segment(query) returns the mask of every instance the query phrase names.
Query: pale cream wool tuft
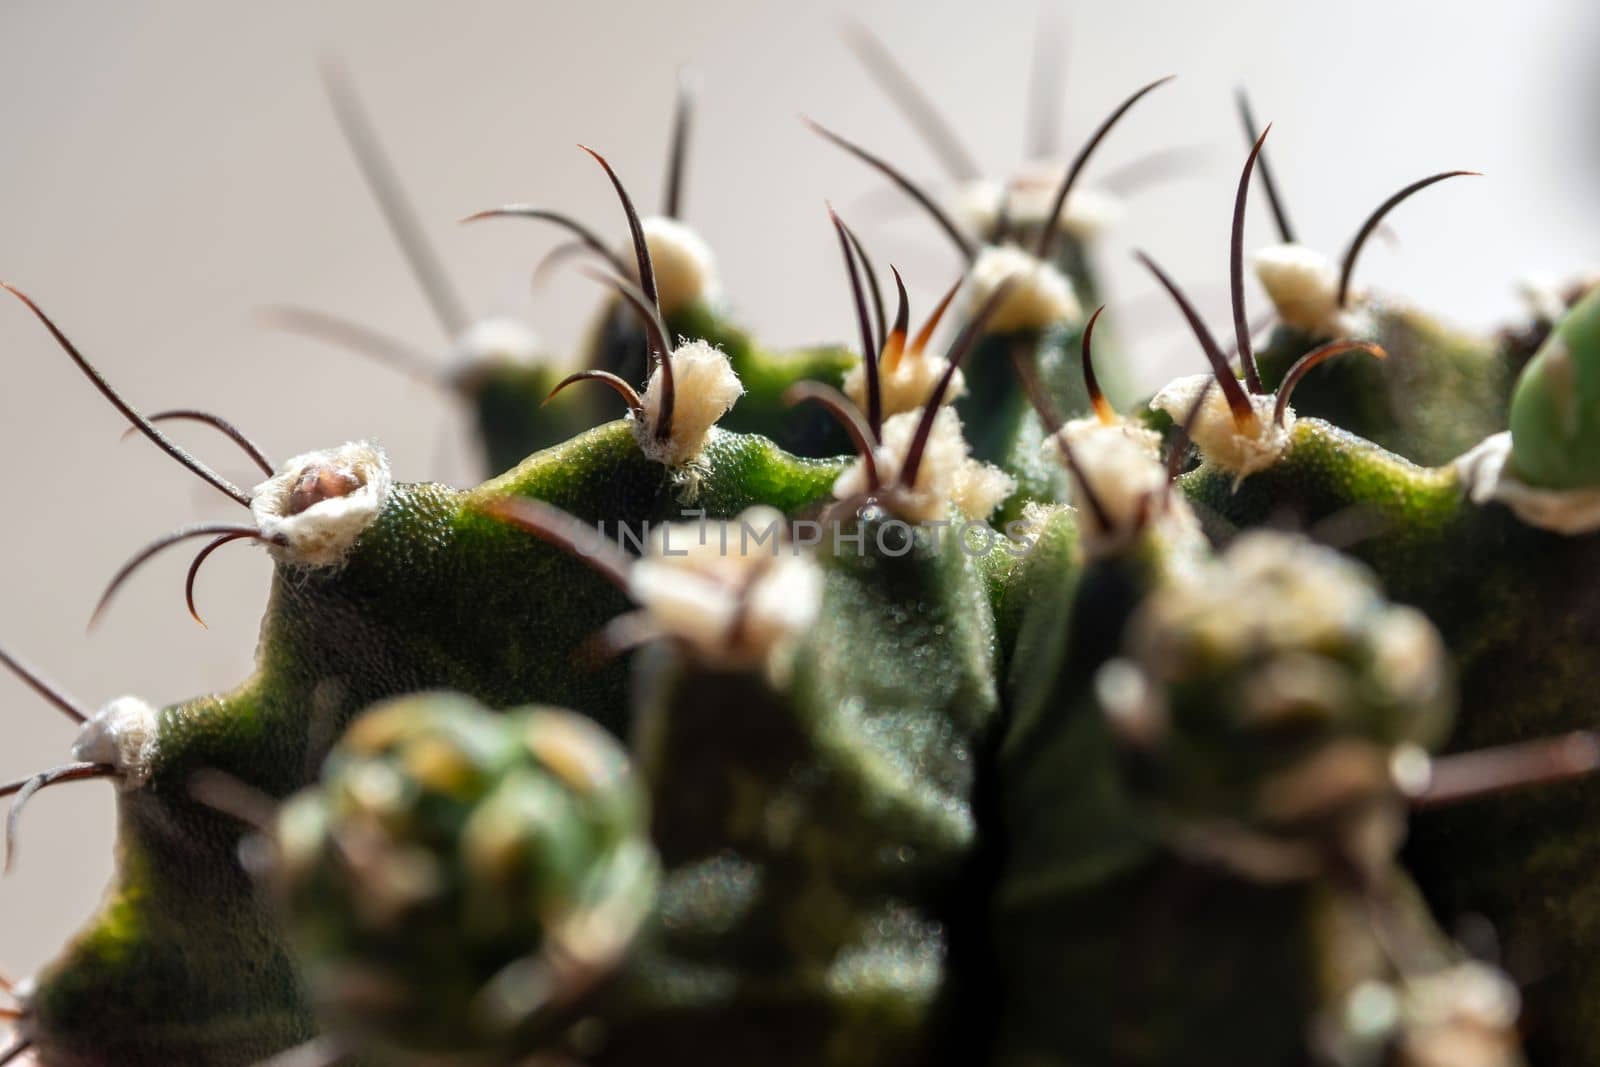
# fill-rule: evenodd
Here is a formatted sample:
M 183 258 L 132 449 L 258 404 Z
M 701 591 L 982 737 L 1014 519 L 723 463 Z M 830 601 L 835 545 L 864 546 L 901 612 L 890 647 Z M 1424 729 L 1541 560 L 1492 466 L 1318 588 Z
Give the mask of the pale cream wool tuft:
M 1492 435 L 1453 462 L 1472 502 L 1479 505 L 1497 502 L 1506 505 L 1523 523 L 1566 536 L 1578 536 L 1600 530 L 1600 489 L 1547 489 L 1531 486 L 1519 479 L 1509 465 L 1512 448 L 1511 434 L 1507 431 Z
M 72 756 L 79 761 L 108 765 L 115 769 L 117 786 L 126 789 L 139 788 L 148 782 L 157 749 L 159 730 L 159 713 L 152 705 L 137 697 L 123 696 L 109 702 L 81 726 L 72 748 Z
M 368 442 L 351 442 L 337 448 L 308 453 L 292 458 L 280 466 L 279 473 L 252 489 L 251 510 L 261 536 L 276 561 L 298 567 L 329 567 L 341 564 L 356 540 L 384 508 L 393 482 L 388 460 L 380 447 Z M 349 493 L 320 500 L 296 514 L 290 514 L 291 497 L 307 472 L 321 468 L 353 476 L 358 486 Z
M 966 300 L 969 315 L 975 315 L 1000 285 L 1009 279 L 1014 279 L 1012 286 L 988 320 L 987 331 L 993 334 L 1044 328 L 1081 318 L 1082 310 L 1071 283 L 1054 265 L 1042 261 L 1015 245 L 985 246 L 972 265 Z
M 946 520 L 952 503 L 966 520 L 984 520 L 1016 489 L 1015 480 L 997 468 L 973 459 L 955 410 L 944 406 L 934 419 L 913 487 L 896 485 L 921 416 L 921 411 L 907 411 L 884 421 L 881 442 L 873 452 L 883 490 L 882 502 L 901 519 L 922 522 Z M 865 465 L 859 458 L 835 481 L 834 494 L 841 501 L 869 493 Z
M 652 371 L 642 398 L 643 416 L 634 426 L 636 439 L 647 457 L 674 468 L 691 463 L 699 457 L 710 430 L 744 393 L 744 388 L 723 352 L 705 341 L 697 340 L 680 345 L 670 356 L 674 382 L 674 400 L 668 436 L 663 439 L 656 432 L 660 424 L 662 396 L 662 372 L 659 366 Z
M 543 357 L 540 341 L 537 334 L 523 322 L 511 317 L 492 317 L 472 322 L 456 339 L 447 373 L 449 380 L 459 387 L 470 387 L 481 375 L 501 367 L 525 367 L 539 362 Z
M 1226 399 L 1210 374 L 1199 374 L 1176 379 L 1156 393 L 1150 402 L 1150 409 L 1166 412 L 1177 424 L 1183 424 L 1198 399 L 1202 405 L 1191 428 L 1191 438 L 1204 459 L 1240 479 L 1273 465 L 1289 446 L 1296 419 L 1293 409 L 1286 409 L 1281 427 L 1273 423 L 1275 396 L 1247 394 L 1257 422 L 1254 433 L 1242 432 L 1236 425 Z
M 671 524 L 656 529 L 647 553 L 630 571 L 629 592 L 661 630 L 685 643 L 706 662 L 735 666 L 764 665 L 775 682 L 786 672 L 794 644 L 814 624 L 821 604 L 822 574 L 812 558 L 787 543 L 788 522 L 780 511 L 765 507 L 749 508 L 734 520 Z
M 1257 276 L 1282 322 L 1319 338 L 1331 338 L 1347 336 L 1360 332 L 1360 317 L 1340 308 L 1338 301 L 1338 267 L 1328 257 L 1317 251 L 1299 244 L 1283 244 L 1264 248 L 1253 255 L 1252 263 Z
M 640 220 L 657 282 L 659 306 L 663 316 L 670 316 L 682 309 L 701 302 L 714 305 L 720 302 L 722 294 L 715 256 L 709 244 L 695 231 L 680 221 L 663 216 L 652 216 Z M 633 249 L 630 245 L 621 251 L 622 259 L 630 265 L 631 280 L 638 282 L 636 262 Z
M 1085 552 L 1092 558 L 1101 558 L 1120 550 L 1151 521 L 1161 517 L 1154 513 L 1155 504 L 1166 497 L 1166 471 L 1160 455 L 1160 436 L 1156 432 L 1120 419 L 1109 426 L 1093 416 L 1069 421 L 1058 435 L 1050 435 L 1043 448 L 1071 472 L 1060 444 L 1064 436 L 1094 496 L 1106 514 L 1107 526 L 1102 526 L 1094 509 L 1089 506 L 1076 473 L 1069 473 L 1073 502 L 1077 511 Z M 1180 517 L 1188 517 L 1187 506 L 1175 497 L 1172 502 Z
M 880 361 L 879 377 L 882 413 L 885 418 L 923 407 L 950 364 L 946 359 L 923 352 L 915 354 L 906 351 L 892 368 L 885 368 Z M 868 405 L 866 367 L 863 361 L 848 372 L 843 381 L 843 391 L 860 410 L 865 411 Z M 966 392 L 965 377 L 958 368 L 944 395 L 943 404 L 952 403 Z

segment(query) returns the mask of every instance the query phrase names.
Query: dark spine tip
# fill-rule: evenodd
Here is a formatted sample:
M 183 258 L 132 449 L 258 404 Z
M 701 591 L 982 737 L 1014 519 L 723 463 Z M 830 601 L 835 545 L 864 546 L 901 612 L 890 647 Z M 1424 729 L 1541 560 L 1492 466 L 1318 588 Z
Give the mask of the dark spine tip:
M 126 562 L 116 573 L 101 596 L 91 616 L 88 627 L 92 628 L 98 624 L 118 590 L 143 564 L 165 549 L 180 542 L 202 536 L 217 536 L 228 534 L 261 540 L 261 533 L 253 527 L 230 524 L 217 524 L 211 523 L 181 528 L 158 539 L 147 545 Z
M 872 340 L 872 347 L 881 360 L 883 349 L 887 342 L 887 321 L 881 286 L 875 267 L 862 242 L 853 229 L 841 221 L 854 252 L 862 272 L 865 290 L 870 300 L 875 330 Z
M 9 874 L 14 864 L 17 835 L 21 817 L 28 804 L 37 793 L 46 788 L 68 782 L 117 776 L 116 768 L 106 764 L 83 762 L 75 762 L 56 767 L 0 788 L 0 796 L 15 795 L 11 803 L 6 822 L 3 872 Z
M 927 213 L 956 246 L 964 261 L 971 264 L 978 250 L 976 243 L 966 235 L 943 208 L 927 193 L 891 164 L 828 129 L 806 116 L 800 115 L 801 121 L 816 133 L 878 171 L 904 192 Z
M 1245 219 L 1249 188 L 1253 172 L 1271 127 L 1268 123 L 1254 143 L 1245 163 L 1237 188 L 1233 214 L 1230 244 L 1230 271 L 1231 305 L 1236 337 L 1236 348 L 1244 374 L 1246 385 L 1251 393 L 1259 394 L 1264 392 L 1251 345 L 1251 333 L 1246 310 L 1243 259 Z
M 1347 306 L 1351 277 L 1361 249 L 1389 212 L 1414 194 L 1428 187 L 1453 177 L 1464 176 L 1482 176 L 1480 172 L 1465 170 L 1453 170 L 1432 175 L 1412 183 L 1389 197 L 1372 212 L 1357 233 L 1343 257 L 1336 301 L 1337 306 L 1342 309 Z
M 876 493 L 882 488 L 873 448 L 876 436 L 853 403 L 836 389 L 821 382 L 803 381 L 789 387 L 782 395 L 783 404 L 792 407 L 806 401 L 816 402 L 831 414 L 849 436 L 864 466 L 870 492 Z
M 33 691 L 76 723 L 83 724 L 89 717 L 87 711 L 67 695 L 65 691 L 13 656 L 4 649 L 0 647 L 0 662 Z
M 1115 425 L 1116 415 L 1100 388 L 1093 366 L 1092 351 L 1092 337 L 1095 326 L 1106 306 L 1100 305 L 1086 322 L 1081 341 L 1081 353 L 1083 377 L 1086 391 L 1092 407 L 1100 422 L 1105 425 Z
M 171 457 L 218 490 L 248 509 L 250 496 L 169 439 L 146 418 L 128 403 L 120 395 L 57 326 L 29 296 L 9 283 L 0 280 L 0 286 L 23 303 L 44 326 L 58 344 L 110 403 L 148 438 Z
M 574 236 L 583 246 L 601 257 L 620 275 L 627 275 L 626 264 L 593 229 L 564 213 L 525 204 L 511 204 L 475 213 L 460 220 L 462 224 L 497 218 L 518 218 L 548 222 L 561 228 Z
M 1039 260 L 1048 260 L 1059 229 L 1059 218 L 1074 185 L 1091 156 L 1110 131 L 1131 108 L 1148 93 L 1173 79 L 1176 75 L 1169 75 L 1146 84 L 1128 97 L 1099 126 L 1075 158 L 1057 191 L 1051 210 L 1046 216 L 1034 253 Z
M 152 424 L 167 421 L 194 421 L 211 427 L 233 441 L 263 473 L 270 477 L 275 473 L 275 467 L 262 449 L 230 422 L 212 413 L 190 409 L 175 409 L 152 414 L 147 417 Z M 131 427 L 122 434 L 124 439 L 139 431 L 137 427 Z
M 870 323 L 850 232 L 830 204 L 827 209 L 838 238 L 851 290 L 862 347 L 862 357 L 866 380 L 868 406 L 866 416 L 875 441 L 880 437 L 882 421 L 882 400 L 878 361 L 879 355 Z
M 614 187 L 624 212 L 635 252 L 639 277 L 639 286 L 651 305 L 660 313 L 659 297 L 653 265 L 640 218 L 631 199 L 619 177 L 606 159 L 596 151 L 581 144 L 577 146 L 591 156 L 603 169 Z
M 1189 300 L 1167 274 L 1145 252 L 1137 251 L 1134 256 L 1152 273 L 1178 306 L 1209 361 L 1216 382 L 1223 392 L 1231 412 L 1236 429 L 1242 433 L 1254 434 L 1260 424 L 1249 398 L 1239 380 L 1234 377 L 1227 358 Z
M 1296 244 L 1295 233 L 1290 223 L 1267 158 L 1263 155 L 1259 160 L 1258 168 L 1262 183 L 1281 241 L 1286 244 Z M 1263 132 L 1255 119 L 1246 91 L 1242 87 L 1236 90 L 1236 104 L 1247 142 L 1254 143 Z
M 1285 374 L 1277 392 L 1273 417 L 1274 425 L 1281 426 L 1293 392 L 1306 373 L 1319 364 L 1333 357 L 1350 352 L 1359 351 L 1381 360 L 1387 357 L 1386 351 L 1376 343 L 1351 340 L 1341 340 L 1324 344 L 1301 356 Z
M 195 588 L 197 577 L 207 559 L 216 551 L 225 545 L 234 541 L 254 536 L 253 532 L 236 532 L 222 534 L 200 549 L 192 561 L 185 578 L 185 601 L 192 618 L 204 628 L 209 628 L 197 610 L 195 598 Z
M 636 390 L 627 382 L 613 373 L 596 369 L 589 369 L 572 373 L 555 385 L 547 395 L 541 406 L 548 403 L 569 386 L 579 381 L 596 381 L 605 384 L 622 398 L 630 413 L 638 420 L 643 414 L 643 402 Z

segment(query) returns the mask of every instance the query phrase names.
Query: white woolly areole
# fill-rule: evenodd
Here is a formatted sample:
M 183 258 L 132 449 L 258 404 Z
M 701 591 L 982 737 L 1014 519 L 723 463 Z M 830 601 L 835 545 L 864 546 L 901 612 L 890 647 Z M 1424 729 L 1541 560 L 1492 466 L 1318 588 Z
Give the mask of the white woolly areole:
M 732 521 L 672 524 L 657 529 L 647 554 L 630 571 L 629 592 L 663 631 L 681 640 L 707 662 L 732 666 L 764 665 L 776 681 L 786 671 L 794 642 L 813 625 L 821 605 L 822 575 L 812 558 L 785 544 L 786 518 L 775 509 L 755 506 Z
M 79 761 L 109 765 L 115 769 L 117 785 L 124 789 L 135 789 L 148 782 L 158 740 L 159 719 L 157 709 L 138 697 L 124 696 L 112 700 L 82 725 L 72 748 L 72 756 Z
M 709 245 L 698 233 L 679 221 L 663 216 L 650 216 L 641 222 L 655 275 L 661 312 L 666 317 L 697 302 L 716 303 L 721 300 L 721 286 L 714 253 Z M 624 261 L 634 265 L 633 274 L 637 272 L 636 262 L 631 245 L 622 252 Z
M 952 503 L 967 520 L 985 520 L 1016 488 L 1015 480 L 997 468 L 973 459 L 956 412 L 950 407 L 941 408 L 933 422 L 913 487 L 896 485 L 922 414 L 920 410 L 903 412 L 883 421 L 882 440 L 873 453 L 883 491 L 879 499 L 901 519 L 930 522 L 945 520 Z M 869 494 L 865 463 L 859 458 L 836 479 L 833 492 L 841 500 Z
M 1042 329 L 1061 322 L 1072 321 L 1081 317 L 1081 307 L 1070 281 L 1052 264 L 1041 261 L 1016 245 L 983 247 L 972 266 L 967 291 L 968 315 L 974 315 L 1006 279 L 1015 279 L 1011 288 L 988 320 L 987 332 L 1002 333 L 1030 329 Z
M 724 352 L 705 341 L 697 340 L 680 345 L 670 355 L 674 384 L 674 400 L 668 436 L 663 439 L 656 434 L 661 418 L 662 372 L 659 366 L 651 374 L 642 397 L 643 417 L 635 426 L 635 434 L 645 455 L 670 467 L 682 466 L 698 458 L 710 430 L 745 391 Z
M 1292 408 L 1286 408 L 1281 426 L 1273 424 L 1275 396 L 1247 394 L 1257 422 L 1254 434 L 1238 430 L 1225 396 L 1210 374 L 1198 374 L 1175 379 L 1156 393 L 1150 402 L 1150 409 L 1166 412 L 1178 425 L 1184 424 L 1197 400 L 1202 405 L 1191 427 L 1190 436 L 1206 461 L 1236 475 L 1238 480 L 1274 464 L 1288 447 L 1296 418 Z
M 470 384 L 478 375 L 500 366 L 527 366 L 541 359 L 541 346 L 537 334 L 522 321 L 508 317 L 492 317 L 475 321 L 463 330 L 455 341 L 448 376 L 457 385 Z
M 1339 272 L 1333 261 L 1320 252 L 1299 244 L 1280 244 L 1259 250 L 1251 257 L 1254 270 L 1281 320 L 1286 324 L 1316 336 L 1330 338 L 1360 332 L 1358 318 L 1340 308 L 1337 301 Z
M 923 352 L 915 354 L 904 352 L 892 368 L 879 364 L 880 399 L 884 418 L 923 407 L 950 364 L 946 359 Z M 848 372 L 843 381 L 843 392 L 864 412 L 868 407 L 866 367 L 863 361 Z M 952 403 L 967 392 L 963 373 L 957 369 L 944 396 L 944 404 Z
M 1567 536 L 1576 536 L 1600 530 L 1600 489 L 1547 489 L 1530 486 L 1518 479 L 1508 465 L 1512 447 L 1511 434 L 1507 431 L 1492 435 L 1453 462 L 1473 503 L 1481 505 L 1494 501 L 1504 504 L 1521 520 L 1529 525 Z
M 1045 225 L 1065 170 L 1064 166 L 1040 165 L 1023 171 L 1009 183 L 1009 199 L 1006 185 L 991 179 L 977 179 L 958 186 L 951 200 L 952 212 L 972 230 L 985 234 L 995 232 L 1003 203 L 1013 229 L 1036 232 Z M 1088 187 L 1075 187 L 1069 194 L 1056 223 L 1058 230 L 1080 240 L 1090 239 L 1119 222 L 1125 211 L 1122 199 L 1109 192 Z
M 274 558 L 282 563 L 305 567 L 326 567 L 341 564 L 352 545 L 384 507 L 392 485 L 390 466 L 381 448 L 368 442 L 350 442 L 336 448 L 298 455 L 280 466 L 279 473 L 252 489 L 251 508 L 258 530 Z M 291 498 L 308 473 L 321 469 L 354 477 L 358 487 L 342 496 L 328 496 L 296 514 L 290 514 Z
M 1068 421 L 1060 434 L 1050 436 L 1043 448 L 1069 470 L 1072 497 L 1086 554 L 1091 558 L 1101 558 L 1122 548 L 1157 516 L 1152 512 L 1166 496 L 1166 471 L 1160 457 L 1160 435 L 1121 419 L 1109 426 L 1093 416 Z M 1063 435 L 1109 525 L 1103 527 L 1094 508 L 1089 505 L 1084 488 L 1067 462 L 1060 443 Z M 1174 496 L 1175 515 L 1180 521 L 1189 516 L 1186 504 Z

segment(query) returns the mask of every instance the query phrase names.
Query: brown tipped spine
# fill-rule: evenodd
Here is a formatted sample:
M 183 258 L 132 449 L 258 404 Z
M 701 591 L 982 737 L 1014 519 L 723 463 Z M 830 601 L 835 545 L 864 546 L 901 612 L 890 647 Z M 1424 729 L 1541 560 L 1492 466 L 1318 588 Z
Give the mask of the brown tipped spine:
M 1277 392 L 1273 417 L 1274 425 L 1281 426 L 1293 392 L 1305 374 L 1322 362 L 1345 353 L 1359 351 L 1381 360 L 1387 357 L 1386 351 L 1376 343 L 1354 340 L 1340 340 L 1321 345 L 1300 357 L 1285 374 Z
M 1093 410 L 1101 423 L 1108 426 L 1116 424 L 1117 419 L 1116 414 L 1100 387 L 1094 369 L 1092 355 L 1092 336 L 1096 323 L 1105 309 L 1105 305 L 1100 305 L 1086 322 L 1081 341 L 1081 355 L 1084 384 Z

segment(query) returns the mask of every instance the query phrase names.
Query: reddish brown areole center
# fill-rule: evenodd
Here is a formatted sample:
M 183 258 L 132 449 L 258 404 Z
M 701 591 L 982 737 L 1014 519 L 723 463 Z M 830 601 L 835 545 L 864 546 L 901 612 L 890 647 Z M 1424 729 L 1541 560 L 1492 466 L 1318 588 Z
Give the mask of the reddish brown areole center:
M 347 467 L 319 465 L 306 468 L 296 482 L 289 496 L 287 515 L 298 515 L 316 504 L 328 499 L 346 496 L 360 488 L 362 483 L 355 473 Z

